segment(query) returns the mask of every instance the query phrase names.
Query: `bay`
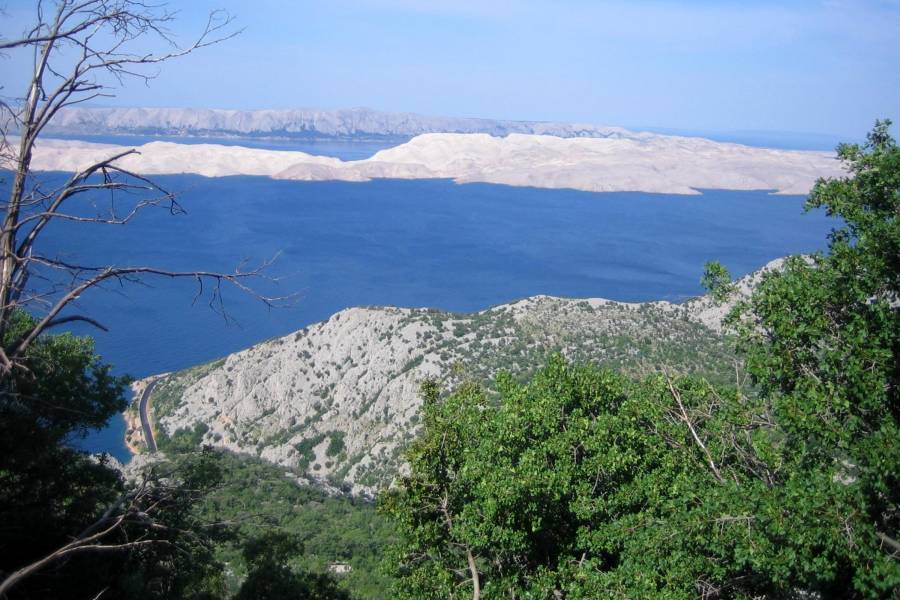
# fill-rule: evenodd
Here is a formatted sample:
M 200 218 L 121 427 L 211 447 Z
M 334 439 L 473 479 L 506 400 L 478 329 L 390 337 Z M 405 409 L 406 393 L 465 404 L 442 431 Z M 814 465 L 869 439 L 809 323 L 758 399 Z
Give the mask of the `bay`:
M 771 195 L 765 191 L 705 191 L 702 195 L 682 196 L 639 193 L 595 193 L 475 184 L 459 185 L 447 180 L 378 180 L 365 183 L 279 181 L 256 177 L 209 178 L 179 175 L 156 178 L 166 188 L 178 192 L 187 214 L 174 216 L 161 209 L 148 210 L 126 228 L 56 222 L 49 230 L 43 252 L 88 264 L 150 265 L 171 270 L 232 270 L 246 259 L 248 267 L 278 256 L 266 273 L 279 281 L 258 280 L 255 287 L 264 294 L 297 294 L 287 307 L 270 309 L 252 297 L 226 286 L 223 290 L 225 317 L 208 306 L 208 293 L 195 301 L 195 282 L 153 278 L 142 284 L 88 292 L 79 301 L 78 311 L 99 318 L 109 333 L 79 327 L 73 331 L 94 336 L 99 353 L 120 372 L 138 377 L 185 368 L 214 359 L 272 337 L 287 334 L 353 305 L 429 306 L 454 311 L 471 311 L 537 294 L 576 297 L 604 297 L 623 301 L 684 300 L 701 292 L 699 280 L 705 260 L 720 259 L 737 277 L 782 255 L 822 249 L 833 222 L 820 212 L 802 213 L 803 197 Z M 121 418 L 115 418 L 108 427 L 78 442 L 82 447 L 127 459 Z

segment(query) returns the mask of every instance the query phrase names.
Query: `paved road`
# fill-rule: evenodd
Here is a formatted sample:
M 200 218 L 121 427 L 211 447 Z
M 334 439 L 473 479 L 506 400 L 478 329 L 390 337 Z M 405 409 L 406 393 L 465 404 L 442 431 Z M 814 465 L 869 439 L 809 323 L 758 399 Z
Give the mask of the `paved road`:
M 147 407 L 147 403 L 152 392 L 155 387 L 161 380 L 159 377 L 148 384 L 141 396 L 139 406 L 139 411 L 144 438 L 150 453 L 156 453 L 157 447 L 153 435 L 148 416 L 146 411 Z

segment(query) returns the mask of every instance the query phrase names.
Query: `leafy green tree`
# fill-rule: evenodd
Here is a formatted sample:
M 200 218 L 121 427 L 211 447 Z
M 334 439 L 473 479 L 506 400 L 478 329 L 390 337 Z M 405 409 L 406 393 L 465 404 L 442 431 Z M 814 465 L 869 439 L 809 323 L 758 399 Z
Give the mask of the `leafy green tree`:
M 10 392 L 0 394 L 0 575 L 9 573 L 56 550 L 98 518 L 124 491 L 118 475 L 103 463 L 71 448 L 69 442 L 104 423 L 125 407 L 124 392 L 127 379 L 111 375 L 109 367 L 96 356 L 90 339 L 65 334 L 39 337 L 30 348 L 9 386 Z M 36 589 L 66 589 L 73 593 L 87 585 L 76 571 L 56 569 L 51 579 L 35 583 Z M 34 320 L 22 311 L 15 312 L 6 338 L 15 338 L 32 327 Z
M 620 595 L 631 597 L 695 597 L 698 588 L 740 584 L 743 589 L 759 589 L 746 564 L 735 560 L 734 549 L 746 535 L 741 519 L 717 521 L 732 495 L 746 493 L 743 485 L 765 486 L 761 479 L 769 475 L 760 464 L 741 455 L 753 453 L 745 435 L 753 434 L 753 410 L 737 407 L 736 392 L 719 392 L 700 379 L 670 379 L 660 376 L 637 383 L 609 371 L 573 366 L 557 356 L 526 385 L 519 385 L 504 375 L 498 379 L 496 401 L 473 385 L 440 400 L 432 389 L 427 390 L 423 434 L 408 451 L 412 470 L 396 489 L 382 498 L 381 508 L 396 520 L 402 541 L 395 549 L 398 598 L 457 598 L 469 593 L 474 598 L 590 598 Z M 712 410 L 724 400 L 723 393 L 730 393 L 732 412 Z
M 739 304 L 731 316 L 750 375 L 770 404 L 773 415 L 783 436 L 785 452 L 797 458 L 797 470 L 803 481 L 819 483 L 801 496 L 806 502 L 823 492 L 840 505 L 824 541 L 835 550 L 827 568 L 862 596 L 896 589 L 900 586 L 898 528 L 900 489 L 900 443 L 898 385 L 900 381 L 900 150 L 889 133 L 890 120 L 877 122 L 865 145 L 843 144 L 837 149 L 848 170 L 847 177 L 818 181 L 807 202 L 808 208 L 823 208 L 844 223 L 832 232 L 827 253 L 789 259 L 782 270 L 768 274 L 748 301 Z
M 704 272 L 701 278 L 700 283 L 715 300 L 720 301 L 724 301 L 734 290 L 734 286 L 727 268 L 718 261 L 712 261 L 705 265 Z
M 238 600 L 349 600 L 350 596 L 346 591 L 339 589 L 334 579 L 330 575 L 301 572 L 291 568 L 289 561 L 303 552 L 303 546 L 294 537 L 275 531 L 269 531 L 257 537 L 246 540 L 243 547 L 244 559 L 251 569 L 234 599 Z
M 425 387 L 422 436 L 409 448 L 410 473 L 381 500 L 381 509 L 395 520 L 401 537 L 393 556 L 399 598 L 697 598 L 891 598 L 900 590 L 900 545 L 897 541 L 897 474 L 900 470 L 897 392 L 900 338 L 900 253 L 900 154 L 884 122 L 879 122 L 865 146 L 841 145 L 838 153 L 848 166 L 847 178 L 819 181 L 810 197 L 809 207 L 823 207 L 846 224 L 832 233 L 828 253 L 788 259 L 782 270 L 768 273 L 749 299 L 737 304 L 729 319 L 755 387 L 747 391 L 712 385 L 703 379 L 661 374 L 639 381 L 554 359 L 525 386 L 499 376 L 495 395 L 469 385 L 442 399 L 433 384 Z M 713 265 L 703 279 L 722 298 L 730 291 L 725 267 Z
M 9 598 L 56 597 L 93 597 L 102 589 L 106 598 L 219 597 L 218 570 L 211 550 L 220 533 L 195 517 L 194 506 L 217 485 L 220 472 L 213 455 L 204 452 L 185 457 L 177 467 L 159 465 L 142 481 L 126 483 L 106 459 L 92 457 L 71 447 L 71 443 L 91 429 L 99 427 L 124 409 L 127 378 L 111 375 L 110 367 L 95 354 L 91 338 L 61 334 L 41 336 L 31 345 L 5 394 L 0 394 L 0 580 Z M 7 336 L 14 337 L 33 327 L 34 319 L 21 311 L 15 314 Z
M 463 514 L 467 507 L 473 506 L 476 491 L 473 486 L 482 470 L 469 470 L 483 464 L 468 460 L 468 452 L 479 447 L 485 398 L 480 388 L 473 384 L 467 385 L 444 401 L 439 400 L 439 388 L 435 382 L 427 381 L 422 385 L 423 405 L 423 430 L 406 455 L 412 466 L 412 474 L 403 479 L 402 488 L 381 497 L 381 509 L 395 520 L 402 538 L 410 542 L 397 548 L 401 580 L 395 590 L 398 598 L 454 598 L 462 582 L 468 582 L 476 598 L 480 596 L 482 585 L 480 545 L 472 536 L 478 526 L 471 522 L 472 514 Z

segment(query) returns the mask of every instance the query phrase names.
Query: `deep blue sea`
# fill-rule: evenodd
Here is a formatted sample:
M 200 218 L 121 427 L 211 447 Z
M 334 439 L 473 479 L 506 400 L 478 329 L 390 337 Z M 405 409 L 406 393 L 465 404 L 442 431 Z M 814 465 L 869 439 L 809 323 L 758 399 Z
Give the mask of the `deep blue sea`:
M 227 322 L 202 300 L 192 303 L 197 286 L 192 282 L 157 279 L 124 288 L 114 286 L 83 295 L 78 310 L 98 318 L 110 331 L 75 330 L 95 336 L 98 351 L 121 372 L 138 377 L 183 368 L 220 357 L 265 339 L 290 333 L 346 307 L 361 305 L 429 306 L 455 311 L 473 311 L 536 294 L 638 301 L 662 299 L 679 301 L 701 293 L 699 280 L 705 260 L 719 259 L 738 277 L 776 257 L 823 248 L 832 223 L 822 212 L 802 213 L 803 198 L 757 192 L 707 191 L 696 197 L 639 193 L 594 193 L 475 184 L 458 185 L 447 180 L 348 182 L 294 182 L 255 177 L 209 178 L 179 175 L 156 178 L 166 188 L 178 192 L 188 214 L 174 216 L 161 209 L 148 210 L 126 227 L 58 223 L 49 228 L 43 252 L 94 264 L 148 264 L 171 270 L 231 270 L 245 259 L 252 264 L 279 255 L 269 273 L 279 283 L 259 282 L 261 292 L 298 295 L 293 305 L 272 310 L 233 288 L 225 288 L 225 307 L 233 322 Z M 114 418 L 108 427 L 84 440 L 84 447 L 126 458 L 121 418 Z M 351 144 L 345 157 L 374 152 Z

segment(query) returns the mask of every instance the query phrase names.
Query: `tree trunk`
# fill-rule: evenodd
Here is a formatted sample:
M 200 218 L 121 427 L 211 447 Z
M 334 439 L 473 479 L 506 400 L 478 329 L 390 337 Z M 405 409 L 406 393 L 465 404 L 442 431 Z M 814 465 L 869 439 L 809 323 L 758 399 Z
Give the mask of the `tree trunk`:
M 467 547 L 466 551 L 467 559 L 473 585 L 473 600 L 481 600 L 480 578 L 474 558 L 470 550 Z

